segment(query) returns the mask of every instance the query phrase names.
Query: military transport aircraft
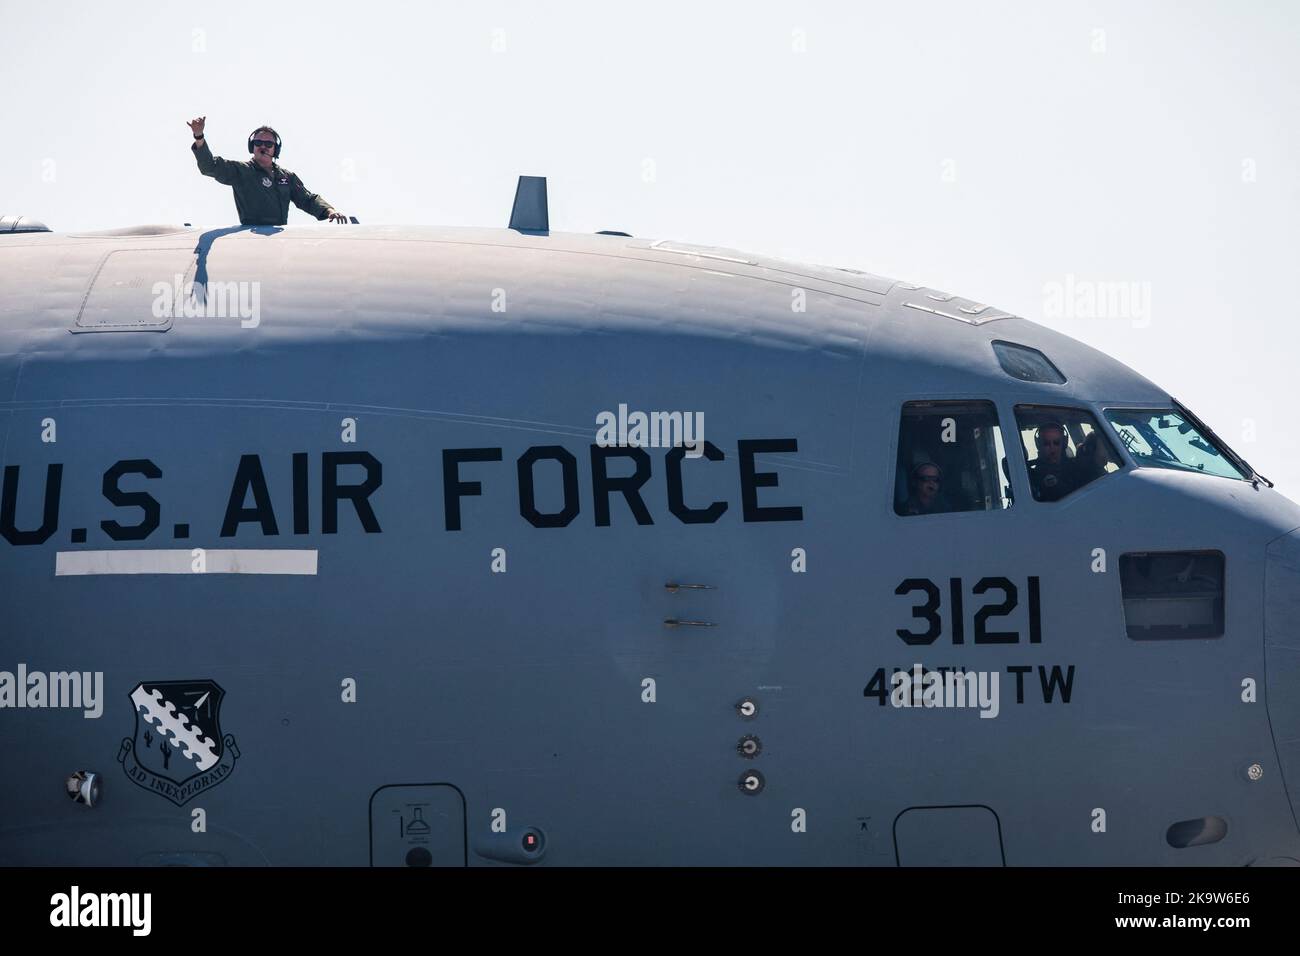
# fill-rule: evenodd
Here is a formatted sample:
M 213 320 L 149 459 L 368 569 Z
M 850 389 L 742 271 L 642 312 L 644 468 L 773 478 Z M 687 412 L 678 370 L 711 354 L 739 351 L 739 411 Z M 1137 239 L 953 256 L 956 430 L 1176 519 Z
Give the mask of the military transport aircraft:
M 550 232 L 542 180 L 522 179 L 509 230 L 394 226 L 141 227 L 67 235 L 12 217 L 0 225 L 0 601 L 0 864 L 388 865 L 667 864 L 1268 864 L 1300 862 L 1300 510 L 1161 388 L 1096 350 L 986 304 L 873 275 L 664 240 Z

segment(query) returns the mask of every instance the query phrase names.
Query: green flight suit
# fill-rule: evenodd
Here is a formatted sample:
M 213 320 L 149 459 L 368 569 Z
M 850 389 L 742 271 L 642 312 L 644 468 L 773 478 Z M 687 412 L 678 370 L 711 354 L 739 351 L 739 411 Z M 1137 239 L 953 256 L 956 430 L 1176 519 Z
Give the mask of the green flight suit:
M 192 147 L 200 173 L 232 187 L 240 223 L 246 225 L 286 225 L 290 201 L 318 220 L 324 220 L 334 210 L 325 200 L 307 190 L 298 176 L 274 163 L 270 171 L 265 171 L 252 159 L 240 162 L 214 157 L 205 140 L 202 145 L 195 143 Z

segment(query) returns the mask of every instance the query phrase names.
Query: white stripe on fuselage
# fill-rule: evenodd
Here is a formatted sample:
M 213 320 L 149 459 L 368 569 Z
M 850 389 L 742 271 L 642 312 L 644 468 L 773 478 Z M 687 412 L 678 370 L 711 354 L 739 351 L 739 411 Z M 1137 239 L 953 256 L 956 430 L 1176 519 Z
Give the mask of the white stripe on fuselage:
M 202 562 L 193 549 L 149 550 L 122 549 L 116 550 L 57 552 L 55 576 L 138 574 L 259 574 L 317 575 L 318 554 L 316 550 L 268 549 L 202 549 Z

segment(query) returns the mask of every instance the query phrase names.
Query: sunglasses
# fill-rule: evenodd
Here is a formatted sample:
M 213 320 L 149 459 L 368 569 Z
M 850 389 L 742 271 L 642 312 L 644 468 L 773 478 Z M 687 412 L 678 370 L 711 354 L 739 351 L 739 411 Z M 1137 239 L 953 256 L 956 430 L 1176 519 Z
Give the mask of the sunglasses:
M 922 483 L 933 483 L 937 484 L 941 482 L 939 476 L 922 475 L 918 477 Z
M 1049 447 L 1058 447 L 1062 446 L 1063 442 L 1058 439 L 1056 440 L 1043 440 L 1042 445 Z
M 263 140 L 258 140 L 256 139 L 252 141 L 254 147 L 264 147 L 270 149 L 274 149 L 276 145 L 275 141 Z

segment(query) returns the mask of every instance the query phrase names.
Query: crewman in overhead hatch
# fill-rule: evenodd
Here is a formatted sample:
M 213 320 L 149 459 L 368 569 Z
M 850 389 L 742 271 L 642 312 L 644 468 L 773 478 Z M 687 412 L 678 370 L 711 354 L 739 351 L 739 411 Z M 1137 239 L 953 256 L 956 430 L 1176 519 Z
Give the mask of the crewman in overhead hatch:
M 279 134 L 268 126 L 259 127 L 248 136 L 248 150 L 253 158 L 245 162 L 237 162 L 213 156 L 205 140 L 205 116 L 188 121 L 194 140 L 192 147 L 200 173 L 232 187 L 240 223 L 246 225 L 286 225 L 290 201 L 317 219 L 346 223 L 349 218 L 336 210 L 321 197 L 308 191 L 298 176 L 280 166 L 276 161 L 280 155 L 282 143 Z

